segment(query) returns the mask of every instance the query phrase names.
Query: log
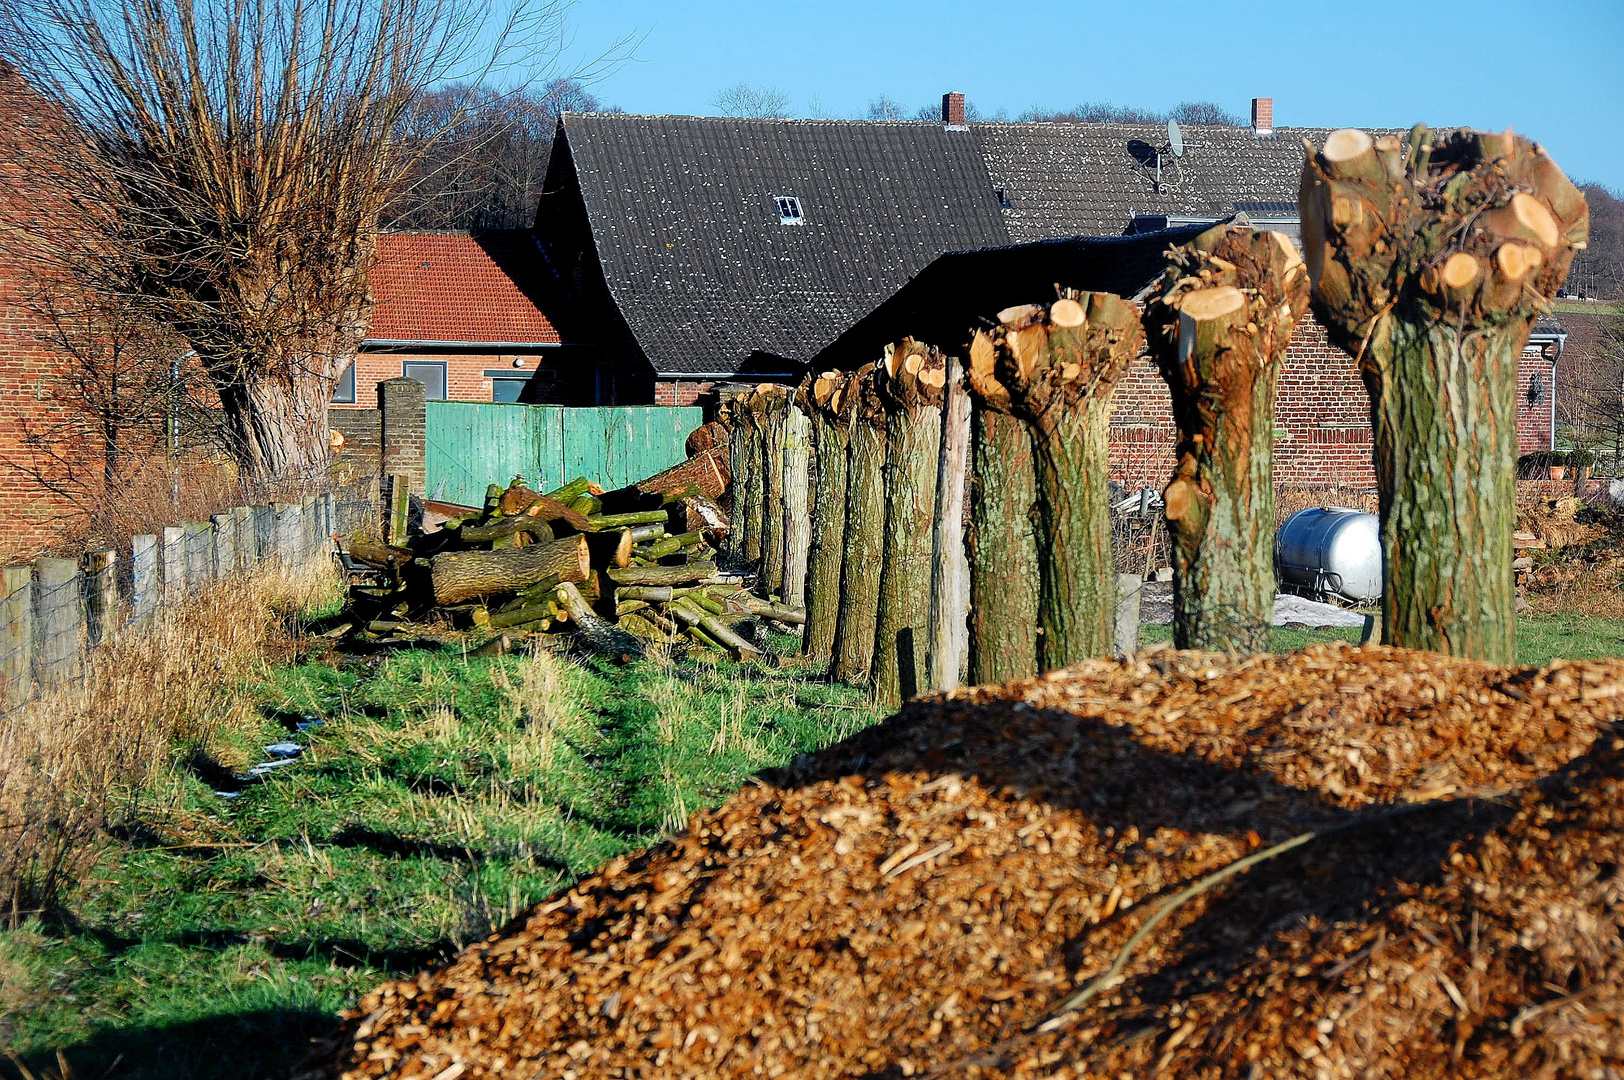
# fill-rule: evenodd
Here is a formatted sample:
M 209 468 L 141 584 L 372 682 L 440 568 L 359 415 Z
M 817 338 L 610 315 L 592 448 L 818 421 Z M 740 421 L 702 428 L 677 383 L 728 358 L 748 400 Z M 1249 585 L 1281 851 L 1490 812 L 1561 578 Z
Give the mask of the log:
M 621 663 L 643 658 L 647 654 L 642 640 L 599 616 L 589 605 L 573 583 L 565 582 L 557 587 L 557 596 L 564 606 L 574 627 L 576 642 L 605 657 Z
M 589 553 L 585 537 L 578 535 L 543 544 L 497 551 L 444 552 L 432 560 L 431 578 L 436 604 L 446 606 L 483 596 L 520 590 L 541 580 L 550 574 L 556 574 L 562 583 L 585 581 L 590 573 Z
M 385 569 L 394 569 L 411 562 L 415 555 L 408 549 L 372 541 L 357 535 L 351 539 L 346 546 L 347 553 L 369 565 Z
M 973 463 L 971 473 L 970 597 L 970 682 L 979 685 L 1000 685 L 1014 679 L 1035 677 L 1038 673 L 1038 619 L 1040 583 L 1035 526 L 1037 500 L 1030 433 L 1024 422 L 1010 414 L 1009 394 L 995 378 L 995 349 L 986 334 L 978 332 L 972 340 L 968 382 L 975 401 Z
M 844 558 L 849 449 L 856 401 L 855 389 L 844 373 L 830 371 L 815 378 L 803 395 L 802 408 L 811 417 L 813 444 L 817 462 L 816 486 L 812 503 L 812 519 L 806 588 L 806 629 L 803 639 L 803 652 L 814 670 L 827 670 L 832 661 L 841 601 L 841 571 Z
M 927 660 L 927 687 L 946 692 L 958 687 L 967 661 L 968 572 L 963 535 L 964 510 L 970 431 L 970 402 L 965 388 L 962 360 L 948 356 L 938 453 L 934 523 L 932 527 L 931 590 Z
M 761 409 L 763 498 L 762 507 L 762 551 L 760 577 L 760 590 L 767 595 L 782 595 L 785 565 L 785 533 L 784 444 L 788 406 L 788 392 L 783 386 L 763 385 L 759 397 Z
M 608 577 L 618 585 L 682 585 L 699 581 L 715 573 L 715 564 L 708 561 L 695 561 L 679 566 L 663 566 L 612 568 L 606 571 Z
M 1112 652 L 1116 581 L 1113 561 L 1108 484 L 1108 438 L 1111 401 L 1115 386 L 1140 350 L 1144 332 L 1135 306 L 1110 293 L 1067 293 L 1046 308 L 1031 305 L 1002 312 L 1002 322 L 989 335 L 995 354 L 995 377 L 1009 394 L 1012 412 L 1027 424 L 1033 448 L 1040 528 L 1037 535 L 1041 583 L 1039 610 L 1039 668 L 1046 671 Z
M 633 542 L 630 532 L 626 530 L 619 530 L 590 534 L 586 540 L 593 565 L 599 567 L 625 567 L 630 565 L 633 551 Z
M 533 543 L 544 543 L 554 539 L 553 531 L 545 520 L 522 513 L 497 519 L 484 525 L 464 525 L 457 532 L 459 539 L 468 543 L 492 542 L 522 533 L 528 536 Z
M 759 659 L 763 655 L 754 645 L 731 629 L 720 618 L 693 605 L 688 598 L 682 598 L 669 605 L 668 611 L 682 622 L 701 631 L 715 643 L 732 651 L 737 660 Z
M 792 401 L 787 406 L 784 422 L 783 477 L 784 520 L 783 573 L 780 594 L 786 604 L 795 607 L 804 606 L 811 531 L 810 478 L 810 421 L 805 411 Z
M 791 625 L 806 625 L 808 619 L 806 611 L 752 599 L 744 601 L 744 605 L 752 615 Z
M 561 504 L 566 505 L 582 495 L 589 493 L 590 489 L 594 486 L 587 477 L 582 476 L 574 479 L 557 489 L 547 493 L 546 497 Z
M 924 671 L 930 619 L 932 540 L 946 359 L 935 348 L 907 339 L 890 350 L 875 380 L 886 407 L 885 519 L 872 685 L 879 705 L 895 709 L 904 700 L 903 671 Z M 909 657 L 898 657 L 899 646 L 909 649 Z
M 1511 567 L 1514 520 L 1518 360 L 1534 319 L 1555 294 L 1588 234 L 1588 212 L 1582 197 L 1542 148 L 1520 137 L 1460 130 L 1437 136 L 1419 124 L 1410 132 L 1407 154 L 1351 129 L 1335 133 L 1305 161 L 1300 196 L 1303 244 L 1316 315 L 1333 342 L 1356 357 L 1371 401 L 1384 571 L 1382 642 L 1504 664 L 1515 661 L 1515 593 Z
M 853 416 L 849 457 L 844 553 L 831 675 L 838 680 L 853 683 L 866 682 L 872 670 L 878 617 L 881 567 L 883 561 L 885 501 L 884 472 L 886 453 L 885 409 L 875 385 L 877 365 L 864 365 L 852 378 Z
M 1174 553 L 1174 641 L 1178 648 L 1254 653 L 1268 651 L 1275 594 L 1273 452 L 1277 380 L 1296 324 L 1307 306 L 1309 288 L 1305 266 L 1292 242 L 1281 233 L 1220 224 L 1169 254 L 1169 265 L 1146 303 L 1145 321 L 1151 354 L 1170 390 L 1178 433 L 1176 469 L 1164 492 L 1164 511 Z
M 762 435 L 760 411 L 753 395 L 737 400 L 739 422 L 743 432 L 741 457 L 736 464 L 737 492 L 733 524 L 738 533 L 738 555 L 749 565 L 759 565 L 762 555 L 764 483 L 762 469 Z
M 587 525 L 582 531 L 596 532 L 652 524 L 665 524 L 668 520 L 668 511 L 661 509 L 638 511 L 614 514 L 603 514 L 591 515 L 586 519 Z

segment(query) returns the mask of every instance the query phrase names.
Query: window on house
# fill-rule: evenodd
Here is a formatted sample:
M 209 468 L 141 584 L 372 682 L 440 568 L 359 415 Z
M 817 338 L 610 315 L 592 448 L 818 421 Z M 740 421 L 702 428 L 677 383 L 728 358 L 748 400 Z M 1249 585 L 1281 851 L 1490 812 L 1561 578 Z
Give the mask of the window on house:
M 1012 203 L 1010 199 L 1006 188 L 999 187 L 994 189 L 999 204 L 1002 209 L 1012 209 Z
M 447 367 L 446 362 L 402 361 L 402 376 L 423 383 L 425 387 L 425 397 L 430 400 L 443 400 L 447 398 Z
M 779 195 L 774 198 L 780 217 L 781 224 L 790 225 L 800 225 L 804 223 L 801 205 L 797 197 Z
M 491 401 L 501 403 L 516 403 L 520 401 L 528 379 L 524 377 L 495 377 L 491 378 L 492 392 Z
M 356 400 L 356 380 L 355 363 L 351 363 L 337 380 L 331 402 L 338 404 L 354 404 Z
M 1536 405 L 1543 401 L 1545 396 L 1545 381 L 1541 373 L 1534 373 L 1530 380 L 1527 391 L 1527 400 L 1530 406 Z

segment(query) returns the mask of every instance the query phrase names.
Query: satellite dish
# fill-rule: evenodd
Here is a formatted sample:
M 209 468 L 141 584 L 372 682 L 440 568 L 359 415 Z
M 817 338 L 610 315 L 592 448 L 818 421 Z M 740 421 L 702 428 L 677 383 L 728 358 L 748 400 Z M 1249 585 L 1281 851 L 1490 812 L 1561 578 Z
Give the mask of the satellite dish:
M 1177 121 L 1171 119 L 1167 122 L 1168 144 L 1172 154 L 1176 157 L 1182 157 L 1184 149 L 1181 131 Z

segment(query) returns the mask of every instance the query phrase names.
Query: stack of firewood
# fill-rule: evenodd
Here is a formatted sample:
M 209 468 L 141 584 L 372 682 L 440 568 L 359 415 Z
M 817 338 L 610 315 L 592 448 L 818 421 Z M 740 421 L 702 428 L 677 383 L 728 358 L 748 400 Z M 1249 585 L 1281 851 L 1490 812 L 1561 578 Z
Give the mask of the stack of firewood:
M 763 618 L 782 625 L 805 622 L 800 611 L 760 601 L 747 592 L 743 576 L 718 572 L 712 547 L 727 527 L 713 505 L 696 491 L 649 492 L 631 488 L 607 493 L 583 476 L 550 493 L 537 492 L 516 481 L 505 488 L 491 484 L 483 508 L 444 521 L 437 529 L 411 532 L 390 544 L 358 536 L 348 541 L 348 554 L 378 571 L 374 580 L 351 586 L 346 628 L 352 639 L 371 644 L 466 641 L 478 636 L 491 651 L 505 651 L 518 638 L 531 633 L 572 632 L 593 651 L 625 659 L 643 655 L 649 643 L 705 647 L 745 660 L 763 655 L 755 631 Z

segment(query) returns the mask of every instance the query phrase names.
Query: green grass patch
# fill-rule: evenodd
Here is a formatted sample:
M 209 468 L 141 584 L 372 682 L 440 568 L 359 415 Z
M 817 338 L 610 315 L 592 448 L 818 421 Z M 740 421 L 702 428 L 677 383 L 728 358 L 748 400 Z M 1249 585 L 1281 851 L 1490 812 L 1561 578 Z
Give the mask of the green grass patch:
M 846 737 L 879 718 L 861 692 L 754 665 L 647 662 L 618 670 L 551 656 L 472 659 L 450 652 L 401 652 L 377 661 L 312 662 L 281 669 L 254 690 L 265 721 L 178 759 L 170 776 L 122 823 L 64 914 L 0 932 L 0 1045 L 14 1048 L 38 1076 L 54 1075 L 59 1048 L 78 1077 L 110 1075 L 125 1080 L 275 1076 L 309 1052 L 311 1039 L 332 1029 L 332 1016 L 382 979 L 437 963 L 618 854 L 643 847 L 681 827 L 692 811 L 721 802 L 752 773 Z M 309 746 L 302 758 L 227 800 L 214 792 L 221 780 L 266 757 L 263 746 L 290 737 Z M 291 737 L 288 728 L 309 718 L 323 723 Z
M 1546 616 L 1519 616 L 1517 620 L 1518 663 L 1532 666 L 1543 666 L 1555 659 L 1598 659 L 1624 656 L 1624 620 L 1574 614 Z M 1361 635 L 1361 628 L 1298 629 L 1275 626 L 1271 632 L 1271 651 L 1287 652 L 1313 644 L 1342 640 L 1357 643 Z M 1141 642 L 1146 645 L 1172 641 L 1171 627 L 1146 624 L 1141 629 Z

